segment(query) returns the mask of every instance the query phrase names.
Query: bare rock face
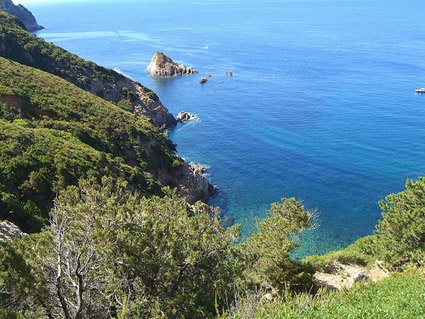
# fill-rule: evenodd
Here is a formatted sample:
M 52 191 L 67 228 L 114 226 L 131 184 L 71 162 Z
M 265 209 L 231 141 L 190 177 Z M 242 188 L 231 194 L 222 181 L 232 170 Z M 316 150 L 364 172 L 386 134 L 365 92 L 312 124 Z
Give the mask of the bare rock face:
M 318 286 L 324 288 L 331 290 L 340 290 L 346 288 L 351 288 L 355 282 L 366 279 L 366 268 L 356 265 L 352 265 L 344 264 L 337 262 L 333 262 L 332 269 L 330 273 L 326 273 L 318 272 L 314 274 L 314 277 Z
M 83 86 L 84 89 L 97 95 L 106 100 L 116 103 L 120 101 L 126 101 L 130 106 L 133 112 L 137 115 L 145 118 L 155 126 L 161 128 L 166 129 L 174 127 L 177 123 L 176 119 L 162 103 L 156 94 L 139 83 L 132 80 L 124 76 L 117 77 L 116 83 L 111 83 L 110 81 L 96 78 L 91 78 L 87 81 L 87 85 Z
M 151 61 L 146 70 L 151 76 L 162 77 L 170 77 L 183 75 L 187 75 L 199 73 L 191 67 L 184 66 L 183 64 L 179 64 L 175 63 L 172 59 L 161 52 L 157 52 L 153 57 Z
M 20 4 L 15 6 L 11 0 L 0 0 L 0 8 L 7 12 L 8 13 L 15 16 L 22 22 L 25 27 L 27 31 L 36 31 L 42 29 L 44 28 L 38 24 L 35 18 L 31 12 L 23 6 Z
M 380 281 L 386 278 L 390 275 L 389 271 L 386 269 L 381 261 L 376 261 L 373 265 L 367 272 L 367 276 L 371 281 L 376 282 Z
M 389 276 L 389 272 L 384 268 L 380 262 L 376 262 L 369 270 L 362 266 L 351 264 L 345 264 L 335 261 L 332 265 L 329 272 L 316 272 L 314 276 L 316 283 L 319 287 L 331 290 L 341 290 L 347 288 L 351 288 L 356 282 L 369 280 L 376 282 L 381 280 Z
M 171 176 L 169 171 L 165 171 L 159 174 L 158 179 L 163 183 L 177 189 L 178 194 L 186 199 L 189 204 L 193 204 L 199 201 L 206 203 L 210 197 L 217 194 L 217 188 L 211 184 L 205 174 L 207 170 L 207 167 L 201 164 L 187 162 L 180 157 Z M 173 184 L 167 183 L 171 177 Z
M 8 221 L 0 221 L 0 242 L 5 241 L 9 241 L 22 236 L 23 232 L 14 224 Z
M 180 180 L 180 192 L 187 200 L 191 204 L 192 204 L 199 200 L 207 202 L 209 198 L 217 193 L 217 188 L 209 183 L 208 179 L 204 175 L 206 170 L 205 166 L 199 164 L 191 163 L 188 164 L 184 162 L 182 171 L 183 173 Z

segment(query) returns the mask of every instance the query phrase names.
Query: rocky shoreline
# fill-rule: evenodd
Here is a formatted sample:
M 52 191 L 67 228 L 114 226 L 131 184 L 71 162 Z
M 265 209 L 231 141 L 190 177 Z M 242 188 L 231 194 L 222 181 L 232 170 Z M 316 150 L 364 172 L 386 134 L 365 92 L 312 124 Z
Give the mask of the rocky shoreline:
M 181 196 L 184 197 L 189 204 L 193 204 L 200 201 L 207 203 L 210 197 L 215 196 L 219 189 L 211 183 L 205 175 L 208 168 L 204 165 L 196 163 L 189 163 L 180 156 L 174 165 L 176 168 L 170 177 L 170 172 L 163 172 L 159 174 L 158 179 L 165 184 L 169 183 L 171 177 L 172 182 L 170 186 L 177 189 L 177 193 Z

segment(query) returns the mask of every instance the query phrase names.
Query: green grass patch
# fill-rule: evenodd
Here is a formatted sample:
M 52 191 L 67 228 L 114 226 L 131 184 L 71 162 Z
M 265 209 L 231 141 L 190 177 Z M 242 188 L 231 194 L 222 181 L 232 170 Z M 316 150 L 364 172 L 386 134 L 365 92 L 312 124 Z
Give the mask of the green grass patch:
M 264 301 L 246 300 L 231 314 L 226 318 L 240 319 L 244 318 L 279 319 L 391 319 L 425 319 L 425 280 L 418 270 L 409 272 L 395 274 L 380 283 L 360 285 L 350 290 L 334 293 L 325 293 L 320 297 L 312 297 L 306 294 L 290 297 L 285 302 L 279 301 L 268 303 Z

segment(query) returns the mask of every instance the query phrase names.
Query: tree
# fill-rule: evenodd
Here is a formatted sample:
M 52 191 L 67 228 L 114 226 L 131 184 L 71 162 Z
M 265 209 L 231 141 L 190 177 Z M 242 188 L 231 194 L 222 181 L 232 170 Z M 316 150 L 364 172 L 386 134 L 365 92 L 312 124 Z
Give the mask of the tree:
M 57 198 L 51 214 L 50 225 L 43 234 L 26 236 L 25 240 L 16 243 L 16 248 L 30 267 L 36 289 L 31 290 L 28 298 L 14 309 L 22 312 L 26 309 L 50 318 L 78 319 L 83 318 L 150 318 L 155 316 L 173 318 L 197 318 L 214 317 L 217 308 L 225 307 L 225 292 L 232 282 L 228 267 L 231 245 L 238 236 L 238 230 L 222 228 L 216 211 L 201 203 L 190 206 L 173 192 L 165 189 L 167 196 L 147 198 L 130 191 L 127 182 L 103 178 L 101 186 L 94 181 L 81 182 L 79 187 L 70 187 Z
M 405 190 L 397 194 L 388 195 L 385 200 L 380 201 L 383 219 L 378 224 L 376 228 L 375 233 L 372 237 L 371 248 L 371 253 L 387 262 L 390 267 L 397 269 L 401 269 L 406 266 L 411 266 L 418 267 L 425 266 L 425 178 L 421 177 L 415 182 L 411 180 L 407 180 Z
M 313 220 L 313 214 L 305 209 L 303 205 L 294 198 L 283 198 L 280 203 L 273 203 L 267 214 L 267 218 L 260 221 L 257 225 L 257 231 L 244 243 L 240 244 L 238 255 L 244 260 L 245 265 L 244 277 L 248 284 L 264 289 L 283 292 L 287 289 L 300 290 L 311 287 L 311 272 L 298 262 L 290 258 L 290 252 L 299 246 L 294 237 L 302 231 L 311 227 Z

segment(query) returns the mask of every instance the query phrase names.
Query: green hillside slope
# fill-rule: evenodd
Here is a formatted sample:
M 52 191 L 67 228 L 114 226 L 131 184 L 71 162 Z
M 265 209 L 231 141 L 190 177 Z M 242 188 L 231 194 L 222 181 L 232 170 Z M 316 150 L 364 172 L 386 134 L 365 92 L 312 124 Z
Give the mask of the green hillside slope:
M 55 193 L 68 184 L 76 183 L 79 177 L 86 176 L 91 169 L 97 175 L 107 171 L 114 176 L 123 176 L 137 188 L 148 193 L 159 193 L 159 183 L 152 178 L 179 170 L 173 167 L 173 162 L 178 161 L 174 151 L 174 146 L 159 129 L 154 128 L 148 121 L 120 108 L 73 85 L 51 74 L 4 59 L 0 57 L 0 117 L 4 120 L 0 121 L 0 156 L 3 162 L 0 169 L 1 209 L 0 218 L 6 218 L 16 222 L 27 231 L 38 229 L 40 223 L 33 223 L 33 218 L 38 219 L 46 214 L 51 207 L 51 202 Z
M 0 56 L 54 74 L 74 84 L 79 87 L 115 104 L 128 104 L 130 109 L 138 115 L 146 118 L 154 125 L 160 127 L 171 127 L 176 124 L 176 120 L 161 103 L 156 94 L 139 83 L 135 82 L 112 70 L 99 66 L 92 62 L 85 60 L 32 34 L 23 29 L 22 25 L 14 18 L 0 9 Z

